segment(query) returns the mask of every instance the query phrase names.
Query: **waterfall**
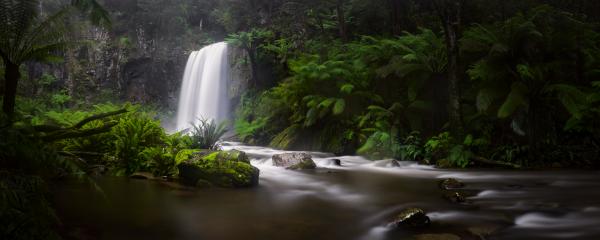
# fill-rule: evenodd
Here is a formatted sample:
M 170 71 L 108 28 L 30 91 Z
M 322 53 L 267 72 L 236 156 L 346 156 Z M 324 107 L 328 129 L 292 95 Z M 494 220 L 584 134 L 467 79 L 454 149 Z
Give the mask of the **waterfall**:
M 218 123 L 222 121 L 227 120 L 229 112 L 229 99 L 227 94 L 230 69 L 227 54 L 228 50 L 226 42 L 220 42 L 204 47 L 199 51 L 195 51 L 190 54 L 185 70 L 182 83 L 177 115 L 177 123 L 176 127 L 178 131 L 188 129 L 193 123 L 197 123 L 199 118 L 213 120 Z

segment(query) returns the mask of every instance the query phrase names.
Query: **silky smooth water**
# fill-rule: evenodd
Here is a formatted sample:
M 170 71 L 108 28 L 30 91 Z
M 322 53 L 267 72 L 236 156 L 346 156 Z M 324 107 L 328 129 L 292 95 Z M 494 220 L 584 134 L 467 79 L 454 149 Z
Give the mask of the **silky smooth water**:
M 254 166 L 261 170 L 259 187 L 246 189 L 222 189 L 182 190 L 166 186 L 160 182 L 119 178 L 102 178 L 97 181 L 104 191 L 104 197 L 87 186 L 74 183 L 56 189 L 58 212 L 66 224 L 81 229 L 81 234 L 91 239 L 250 239 L 320 239 L 367 240 L 408 239 L 418 233 L 453 233 L 465 239 L 481 239 L 469 233 L 468 228 L 497 228 L 494 234 L 486 239 L 600 239 L 600 176 L 598 171 L 512 171 L 490 170 L 442 170 L 409 162 L 394 165 L 391 160 L 371 161 L 355 156 L 336 157 L 325 153 L 311 153 L 319 169 L 307 171 L 292 171 L 272 166 L 271 156 L 282 151 L 269 148 L 246 146 L 235 143 L 225 143 L 224 149 L 239 149 L 248 153 Z M 385 226 L 394 213 L 408 207 L 422 207 L 434 222 L 430 228 L 414 231 L 405 230 L 395 231 Z M 466 191 L 471 192 L 470 204 L 452 204 L 443 199 L 436 181 L 449 177 L 456 178 L 466 183 Z M 333 159 L 341 159 L 342 166 L 333 166 Z
M 204 47 L 199 51 L 195 51 L 190 54 L 185 70 L 181 90 L 177 114 L 177 121 L 176 130 L 179 131 L 187 129 L 193 124 L 198 122 L 201 119 L 213 120 L 219 122 L 227 120 L 230 110 L 228 97 L 227 93 L 230 69 L 227 56 L 228 52 L 228 48 L 226 42 L 220 42 Z

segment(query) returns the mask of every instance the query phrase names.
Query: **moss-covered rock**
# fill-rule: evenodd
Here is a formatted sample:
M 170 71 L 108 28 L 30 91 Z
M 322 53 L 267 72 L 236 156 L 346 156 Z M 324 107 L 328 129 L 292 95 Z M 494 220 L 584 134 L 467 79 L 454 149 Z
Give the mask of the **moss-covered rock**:
M 430 219 L 425 213 L 422 209 L 416 208 L 409 208 L 405 209 L 396 215 L 394 219 L 387 225 L 395 228 L 419 228 L 429 226 L 430 222 Z
M 204 187 L 209 186 L 213 186 L 230 188 L 249 187 L 258 185 L 259 170 L 250 164 L 248 158 L 244 152 L 235 151 L 216 151 L 206 155 L 196 155 L 178 165 L 179 175 L 182 182 L 187 185 Z
M 438 185 L 440 189 L 445 190 L 457 189 L 462 188 L 466 185 L 465 184 L 456 179 L 452 178 L 449 178 L 445 179 L 438 181 Z
M 305 153 L 285 153 L 283 154 L 277 154 L 272 157 L 273 162 L 273 166 L 284 167 L 287 169 L 293 170 L 310 169 L 315 169 L 316 165 L 309 154 Z

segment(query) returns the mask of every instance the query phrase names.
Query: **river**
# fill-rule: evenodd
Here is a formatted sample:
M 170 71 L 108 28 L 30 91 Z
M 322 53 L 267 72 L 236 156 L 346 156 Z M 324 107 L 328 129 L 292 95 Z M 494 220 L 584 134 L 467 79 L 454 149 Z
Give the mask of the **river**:
M 55 191 L 58 212 L 66 226 L 74 227 L 70 234 L 75 239 L 228 239 L 269 240 L 288 239 L 317 240 L 321 239 L 368 240 L 411 239 L 415 235 L 426 233 L 449 233 L 468 239 L 600 239 L 600 175 L 598 171 L 514 171 L 492 170 L 443 170 L 410 162 L 395 163 L 391 160 L 371 161 L 355 156 L 336 157 L 325 153 L 310 153 L 318 166 L 318 170 L 292 171 L 272 166 L 271 156 L 282 151 L 261 147 L 246 146 L 227 141 L 222 148 L 243 150 L 252 158 L 252 164 L 261 170 L 259 187 L 247 189 L 212 189 L 194 190 L 176 189 L 155 181 L 105 177 L 96 180 L 103 194 L 86 185 L 75 183 L 66 184 Z M 432 221 L 430 228 L 417 230 L 392 230 L 385 225 L 396 212 L 408 207 L 423 208 Z M 466 184 L 465 191 L 471 195 L 464 204 L 451 203 L 442 197 L 443 192 L 438 187 L 438 180 L 455 177 Z M 341 159 L 341 166 L 336 166 L 333 159 Z

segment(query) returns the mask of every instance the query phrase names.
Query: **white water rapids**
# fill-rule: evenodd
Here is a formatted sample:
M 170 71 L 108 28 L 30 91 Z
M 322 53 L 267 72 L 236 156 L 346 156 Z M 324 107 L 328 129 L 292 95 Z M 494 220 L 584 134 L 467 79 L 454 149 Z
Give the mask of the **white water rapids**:
M 597 172 L 547 171 L 543 172 L 482 170 L 444 170 L 411 162 L 388 160 L 371 161 L 359 156 L 335 156 L 331 154 L 318 152 L 309 152 L 317 166 L 317 171 L 293 171 L 273 166 L 272 155 L 289 152 L 264 147 L 248 146 L 234 142 L 222 142 L 221 150 L 235 149 L 246 152 L 250 158 L 252 164 L 260 169 L 260 185 L 270 190 L 280 207 L 291 207 L 308 199 L 319 199 L 326 202 L 354 209 L 365 214 L 358 226 L 369 226 L 364 234 L 355 238 L 361 240 L 396 239 L 403 236 L 393 232 L 385 226 L 386 219 L 405 208 L 417 206 L 429 210 L 428 216 L 437 224 L 453 226 L 449 229 L 493 229 L 495 239 L 590 239 L 600 235 L 600 230 L 594 226 L 600 226 L 600 193 L 584 191 L 588 189 L 600 189 Z M 433 183 L 444 178 L 456 178 L 467 184 L 465 191 L 474 193 L 468 200 L 468 204 L 450 204 L 441 198 L 442 192 Z M 336 159 L 341 161 L 341 166 L 333 164 Z M 438 231 L 447 227 L 438 227 Z

